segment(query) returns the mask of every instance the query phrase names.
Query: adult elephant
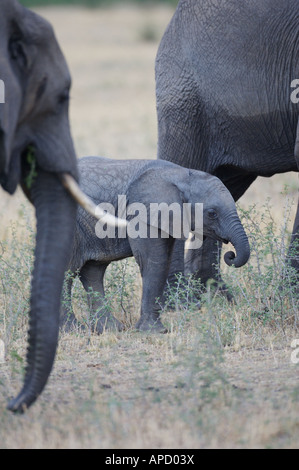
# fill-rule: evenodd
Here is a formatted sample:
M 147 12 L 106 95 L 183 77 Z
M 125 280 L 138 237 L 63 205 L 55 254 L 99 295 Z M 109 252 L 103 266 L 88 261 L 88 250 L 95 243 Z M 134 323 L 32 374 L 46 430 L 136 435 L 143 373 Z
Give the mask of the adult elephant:
M 14 0 L 0 0 L 0 78 L 5 86 L 5 103 L 0 103 L 0 185 L 12 195 L 20 182 L 29 199 L 33 202 L 36 210 L 37 228 L 34 269 L 33 273 L 30 306 L 29 331 L 29 345 L 27 355 L 27 364 L 24 385 L 19 395 L 9 403 L 8 408 L 14 411 L 21 411 L 30 406 L 44 388 L 51 370 L 55 355 L 59 326 L 60 300 L 64 275 L 70 256 L 71 242 L 74 232 L 77 204 L 64 187 L 71 185 L 72 196 L 77 188 L 77 170 L 76 157 L 70 132 L 68 114 L 68 104 L 70 84 L 70 74 L 51 27 L 46 21 Z M 76 193 L 75 197 L 82 202 L 82 195 Z
M 291 88 L 292 81 L 299 78 L 299 0 L 225 0 L 215 0 L 211 2 L 204 0 L 181 0 L 160 44 L 156 60 L 156 88 L 158 123 L 158 158 L 168 160 L 186 167 L 205 171 L 219 177 L 237 201 L 258 176 L 268 177 L 278 173 L 298 171 L 299 159 L 299 138 L 296 132 L 298 119 L 298 107 L 291 98 L 292 91 L 296 99 L 296 91 Z M 214 240 L 206 239 L 201 250 L 189 252 L 186 258 L 186 269 L 195 273 L 204 283 L 210 278 L 221 280 L 217 270 L 218 248 Z M 183 270 L 183 247 L 181 243 L 176 245 L 170 282 L 176 273 Z M 299 223 L 298 208 L 292 238 L 294 245 L 298 239 Z M 290 260 L 299 273 L 298 259 L 293 254 Z

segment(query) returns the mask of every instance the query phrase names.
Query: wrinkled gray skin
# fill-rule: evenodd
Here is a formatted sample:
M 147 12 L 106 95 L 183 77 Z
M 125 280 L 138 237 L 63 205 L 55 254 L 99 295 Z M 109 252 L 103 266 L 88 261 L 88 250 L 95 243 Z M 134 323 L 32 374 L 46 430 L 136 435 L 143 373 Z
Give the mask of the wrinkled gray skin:
M 30 304 L 27 362 L 24 385 L 19 395 L 9 403 L 8 408 L 14 411 L 22 411 L 31 405 L 42 391 L 46 383 L 54 361 L 59 328 L 60 301 L 64 275 L 70 257 L 70 242 L 73 236 L 76 213 L 76 205 L 62 186 L 58 177 L 63 171 L 77 178 L 76 158 L 70 133 L 68 117 L 68 97 L 70 85 L 70 76 L 66 63 L 57 43 L 51 26 L 43 19 L 23 7 L 16 0 L 0 0 L 0 78 L 5 84 L 5 104 L 0 104 L 0 185 L 12 195 L 17 185 L 21 184 L 26 194 L 36 207 L 37 228 L 34 269 L 33 273 Z M 37 175 L 29 189 L 25 183 L 25 178 L 29 170 L 26 160 L 26 150 L 29 145 L 34 148 L 37 166 Z
M 126 195 L 127 205 L 137 202 L 142 203 L 148 208 L 151 203 L 177 203 L 182 207 L 184 203 L 190 203 L 193 210 L 189 226 L 191 231 L 198 230 L 198 223 L 195 223 L 194 214 L 195 203 L 203 203 L 203 234 L 214 239 L 231 242 L 236 251 L 236 255 L 232 252 L 226 253 L 225 260 L 228 265 L 242 266 L 247 262 L 250 252 L 248 240 L 237 214 L 233 198 L 219 179 L 206 173 L 187 169 L 171 163 L 155 160 L 113 160 L 97 157 L 86 157 L 79 160 L 80 185 L 82 190 L 97 204 L 109 201 L 116 209 L 116 215 L 122 216 L 117 209 L 118 195 Z M 128 235 L 124 238 L 107 238 L 101 239 L 96 236 L 96 220 L 79 207 L 73 250 L 69 268 L 73 275 L 78 272 L 81 282 L 87 292 L 97 292 L 104 296 L 103 278 L 106 268 L 112 261 L 134 256 L 140 268 L 143 282 L 141 316 L 135 328 L 144 331 L 166 332 L 160 318 L 160 307 L 156 299 L 161 299 L 168 274 L 170 260 L 174 242 L 173 224 L 166 232 L 168 237 L 162 239 L 160 230 L 158 238 L 135 238 Z M 100 333 L 106 328 L 122 329 L 122 324 L 103 308 L 102 299 L 92 300 L 92 294 L 90 298 L 92 312 L 95 319 L 95 330 Z M 71 308 L 65 307 L 62 316 L 62 325 L 68 329 L 77 323 Z M 67 281 L 66 298 L 70 300 L 73 277 L 69 276 Z M 145 215 L 145 222 L 161 229 L 161 222 L 156 224 Z
M 291 103 L 291 81 L 299 77 L 299 0 L 212 0 L 181 0 L 160 44 L 156 60 L 156 88 L 158 123 L 158 158 L 176 163 L 185 167 L 204 171 L 219 177 L 237 201 L 258 176 L 268 177 L 278 173 L 298 171 L 299 157 L 299 139 L 297 129 L 299 105 Z M 218 263 L 218 242 L 206 238 L 202 249 L 187 253 L 185 271 L 192 272 L 205 283 L 210 277 L 222 281 L 215 267 Z M 174 278 L 173 274 L 184 270 L 183 242 L 177 242 L 171 267 L 170 282 Z M 293 231 L 292 242 L 298 241 L 299 223 L 299 205 Z M 289 256 L 292 264 L 299 271 L 298 257 Z

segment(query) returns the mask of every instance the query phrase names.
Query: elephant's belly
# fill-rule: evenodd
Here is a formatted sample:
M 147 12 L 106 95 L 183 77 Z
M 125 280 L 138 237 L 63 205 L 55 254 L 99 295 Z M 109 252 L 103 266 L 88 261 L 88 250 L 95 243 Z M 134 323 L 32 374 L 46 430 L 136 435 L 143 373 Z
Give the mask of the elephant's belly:
M 126 258 L 132 256 L 132 252 L 127 238 L 123 239 L 113 238 L 108 238 L 108 237 L 103 240 L 101 239 L 98 247 L 96 256 L 98 261 L 106 263 Z
M 232 161 L 225 162 L 246 171 L 252 172 L 261 176 L 270 176 L 276 173 L 281 173 L 291 171 L 298 171 L 294 155 L 297 122 L 293 116 L 277 112 L 278 113 L 262 114 L 253 116 L 228 118 L 230 125 L 226 127 L 224 134 L 220 134 L 225 143 L 224 147 L 228 156 L 225 158 Z

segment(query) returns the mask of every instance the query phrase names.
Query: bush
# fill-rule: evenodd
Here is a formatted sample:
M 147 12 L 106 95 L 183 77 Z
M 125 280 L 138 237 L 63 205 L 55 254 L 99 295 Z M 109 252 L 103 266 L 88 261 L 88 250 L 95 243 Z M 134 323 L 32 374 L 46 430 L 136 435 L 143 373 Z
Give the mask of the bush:
M 251 335 L 252 346 L 265 342 L 265 331 L 274 332 L 277 338 L 287 336 L 289 328 L 293 331 L 299 328 L 299 309 L 296 273 L 287 261 L 290 234 L 287 229 L 290 224 L 290 212 L 293 201 L 287 200 L 282 225 L 278 226 L 273 219 L 269 200 L 259 212 L 254 205 L 247 210 L 239 210 L 243 224 L 248 235 L 251 247 L 251 258 L 245 266 L 238 269 L 222 265 L 223 279 L 233 295 L 235 300 L 231 303 L 209 284 L 205 290 L 198 280 L 178 278 L 177 287 L 169 292 L 163 311 L 162 320 L 170 331 L 174 331 L 181 337 L 187 331 L 195 328 L 201 335 L 212 338 L 220 347 L 237 344 L 241 335 Z M 0 243 L 0 270 L 1 274 L 0 305 L 0 337 L 4 339 L 7 346 L 14 348 L 13 344 L 19 338 L 24 338 L 29 305 L 31 271 L 33 263 L 34 233 L 29 216 L 23 207 L 18 225 L 12 225 L 9 241 Z M 124 323 L 127 328 L 132 328 L 139 317 L 141 294 L 141 280 L 138 268 L 133 258 L 110 264 L 105 277 L 106 307 Z M 77 314 L 83 322 L 88 322 L 88 307 L 86 301 L 86 294 L 80 282 L 76 281 L 73 290 L 73 303 Z
M 0 241 L 0 337 L 5 343 L 5 349 L 10 351 L 11 357 L 20 361 L 21 359 L 17 350 L 19 344 L 18 340 L 23 340 L 25 336 L 24 332 L 27 325 L 29 306 L 31 274 L 33 263 L 34 233 L 27 210 L 22 206 L 19 223 L 10 225 L 9 241 Z

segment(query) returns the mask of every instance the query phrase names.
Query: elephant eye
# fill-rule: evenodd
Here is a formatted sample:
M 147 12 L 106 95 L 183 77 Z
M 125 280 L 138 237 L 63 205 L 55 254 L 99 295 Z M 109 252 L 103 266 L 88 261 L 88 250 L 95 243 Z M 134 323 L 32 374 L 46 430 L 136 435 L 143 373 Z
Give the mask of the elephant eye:
M 19 64 L 22 68 L 26 68 L 27 64 L 27 59 L 22 42 L 19 38 L 12 38 L 9 44 L 9 50 L 11 58 Z
M 69 101 L 70 97 L 70 92 L 69 88 L 67 88 L 63 91 L 64 92 L 60 94 L 58 98 L 58 103 L 60 104 L 64 104 L 64 103 Z
M 217 212 L 213 209 L 209 209 L 208 212 L 208 217 L 211 219 L 216 219 L 218 217 Z

